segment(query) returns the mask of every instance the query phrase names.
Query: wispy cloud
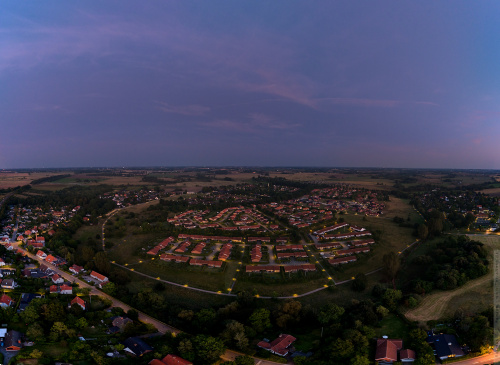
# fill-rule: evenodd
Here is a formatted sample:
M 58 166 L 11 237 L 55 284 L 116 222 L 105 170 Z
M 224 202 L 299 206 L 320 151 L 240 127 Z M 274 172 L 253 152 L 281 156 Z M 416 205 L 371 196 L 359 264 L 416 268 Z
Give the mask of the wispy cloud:
M 211 108 L 205 106 L 197 105 L 186 105 L 178 106 L 170 105 L 166 103 L 157 101 L 157 108 L 167 113 L 171 113 L 184 115 L 189 116 L 199 116 L 204 115 L 209 112 Z
M 388 108 L 395 107 L 402 105 L 406 105 L 410 104 L 417 105 L 438 106 L 438 104 L 432 102 L 424 101 L 405 101 L 385 99 L 354 98 L 340 98 L 324 98 L 318 99 L 320 102 L 324 102 L 333 104 L 342 105 L 361 107 L 384 107 Z
M 274 130 L 287 131 L 293 130 L 301 126 L 299 123 L 288 123 L 284 121 L 280 121 L 270 116 L 259 113 L 251 113 L 245 118 L 241 120 L 218 119 L 213 121 L 202 123 L 199 125 L 206 127 L 216 128 L 225 130 L 248 133 L 255 133 L 268 132 Z

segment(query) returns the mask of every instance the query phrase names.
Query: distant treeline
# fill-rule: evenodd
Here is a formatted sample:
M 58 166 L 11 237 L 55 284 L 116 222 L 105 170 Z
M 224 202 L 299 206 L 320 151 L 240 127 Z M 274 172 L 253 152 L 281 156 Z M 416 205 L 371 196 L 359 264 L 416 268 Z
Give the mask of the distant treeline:
M 71 174 L 63 174 L 61 175 L 56 175 L 42 178 L 34 180 L 30 183 L 33 185 L 41 184 L 43 183 L 56 181 L 61 179 L 66 178 L 71 176 Z

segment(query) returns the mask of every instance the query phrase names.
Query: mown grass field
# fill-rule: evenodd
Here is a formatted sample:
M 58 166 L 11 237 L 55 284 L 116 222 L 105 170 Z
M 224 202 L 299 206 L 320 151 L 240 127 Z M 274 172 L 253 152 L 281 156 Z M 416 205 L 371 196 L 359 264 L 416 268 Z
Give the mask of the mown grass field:
M 177 283 L 183 285 L 193 286 L 197 288 L 214 291 L 225 291 L 227 289 L 226 282 L 226 272 L 215 268 L 209 268 L 205 266 L 199 267 L 193 267 L 186 264 L 178 263 L 171 263 L 165 262 L 157 258 L 154 260 L 144 261 L 138 264 L 128 266 L 129 268 L 153 277 Z
M 173 306 L 178 306 L 182 308 L 194 309 L 198 309 L 210 307 L 220 307 L 225 305 L 230 302 L 236 299 L 233 297 L 228 297 L 215 294 L 209 294 L 192 290 L 188 288 L 173 286 L 166 286 L 166 289 L 157 293 L 164 297 L 166 302 Z M 133 280 L 127 285 L 132 295 L 138 293 L 146 288 L 152 288 L 159 282 L 156 280 L 147 278 L 127 271 Z M 123 269 L 116 267 L 113 268 L 117 270 L 123 270 Z
M 500 236 L 496 235 L 468 235 L 473 240 L 480 241 L 486 245 L 490 254 L 490 270 L 488 274 L 482 277 L 467 283 L 463 286 L 454 290 L 437 292 L 426 296 L 418 307 L 405 313 L 405 316 L 410 320 L 419 322 L 423 324 L 430 320 L 436 320 L 442 318 L 451 317 L 460 309 L 469 312 L 478 312 L 486 309 L 493 304 L 493 249 L 500 249 Z M 426 247 L 422 247 L 418 249 L 423 252 Z M 418 254 L 417 251 L 412 254 Z
M 280 282 L 276 284 L 270 283 L 268 284 L 255 281 L 247 281 L 237 280 L 234 289 L 235 292 L 240 291 L 246 291 L 257 294 L 261 296 L 291 296 L 294 294 L 302 294 L 310 291 L 314 289 L 322 287 L 328 283 L 328 279 L 325 277 L 321 277 L 305 282 L 293 282 L 293 281 L 284 283 Z

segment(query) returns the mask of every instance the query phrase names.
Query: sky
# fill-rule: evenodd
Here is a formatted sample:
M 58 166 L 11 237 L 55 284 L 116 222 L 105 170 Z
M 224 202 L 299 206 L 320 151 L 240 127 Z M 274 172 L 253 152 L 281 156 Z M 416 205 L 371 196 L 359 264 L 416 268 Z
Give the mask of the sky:
M 500 169 L 500 2 L 496 0 L 346 1 L 243 0 L 139 1 L 33 1 L 5 0 L 0 3 L 0 168 L 143 166 L 287 166 L 454 168 Z

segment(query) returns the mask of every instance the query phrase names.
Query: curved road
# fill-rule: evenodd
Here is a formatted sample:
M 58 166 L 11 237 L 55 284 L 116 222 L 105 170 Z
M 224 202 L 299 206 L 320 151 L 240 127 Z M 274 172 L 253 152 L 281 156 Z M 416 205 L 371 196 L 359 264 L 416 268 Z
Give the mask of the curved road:
M 176 328 L 158 320 L 128 305 L 105 293 L 93 286 L 77 278 L 72 275 L 61 270 L 57 267 L 44 261 L 20 247 L 19 246 L 19 242 L 12 243 L 19 249 L 21 250 L 30 258 L 48 266 L 55 272 L 61 276 L 66 280 L 78 284 L 80 288 L 90 288 L 90 295 L 97 295 L 109 299 L 111 302 L 113 307 L 117 307 L 121 308 L 126 312 L 131 309 L 136 310 L 139 314 L 139 319 L 141 322 L 148 323 L 156 327 L 157 331 L 163 334 L 169 332 L 176 334 L 183 332 Z M 222 357 L 225 360 L 231 360 L 243 354 L 231 350 L 227 350 Z M 254 358 L 255 364 L 258 365 L 277 365 L 278 363 L 257 358 Z

